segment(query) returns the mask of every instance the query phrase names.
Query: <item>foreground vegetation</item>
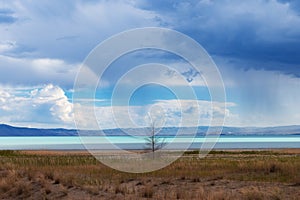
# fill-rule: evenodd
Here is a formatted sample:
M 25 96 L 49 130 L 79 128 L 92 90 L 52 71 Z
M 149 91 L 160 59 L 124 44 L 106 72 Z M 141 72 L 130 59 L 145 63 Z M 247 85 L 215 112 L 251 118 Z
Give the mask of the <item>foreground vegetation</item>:
M 100 163 L 93 157 L 85 153 L 73 152 L 34 152 L 0 151 L 0 199 L 85 199 L 139 199 L 143 198 L 164 199 L 300 199 L 300 151 L 293 151 L 213 151 L 204 159 L 199 159 L 196 151 L 187 153 L 181 158 L 166 168 L 154 172 L 141 174 L 133 174 L 118 172 Z

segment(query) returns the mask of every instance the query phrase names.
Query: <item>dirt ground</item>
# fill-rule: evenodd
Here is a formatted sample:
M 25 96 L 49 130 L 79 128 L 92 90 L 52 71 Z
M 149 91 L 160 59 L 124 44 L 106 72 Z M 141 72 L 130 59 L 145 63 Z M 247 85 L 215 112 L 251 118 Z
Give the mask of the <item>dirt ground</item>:
M 50 180 L 46 181 L 33 180 L 31 181 L 24 179 L 19 187 L 14 188 L 8 193 L 0 193 L 0 199 L 75 199 L 81 200 L 86 199 L 163 199 L 230 199 L 288 199 L 286 200 L 300 199 L 300 186 L 296 185 L 279 183 L 248 181 L 240 181 L 224 180 L 221 178 L 189 180 L 191 179 L 170 179 L 150 178 L 151 179 L 132 180 L 132 179 L 122 183 L 116 188 L 113 187 L 102 190 L 92 186 L 86 187 L 68 186 Z
M 100 183 L 94 179 L 87 183 L 81 184 L 64 181 L 64 174 L 55 175 L 51 175 L 43 169 L 33 168 L 31 165 L 18 167 L 18 161 L 19 157 L 8 156 L 10 163 L 6 163 L 0 166 L 0 199 L 76 199 L 80 200 L 85 199 L 205 199 L 245 199 L 249 200 L 270 199 L 274 200 L 281 199 L 296 200 L 300 199 L 300 182 L 279 181 L 243 180 L 243 178 L 229 178 L 237 176 L 232 171 L 224 176 L 226 169 L 213 175 L 188 177 L 190 176 L 182 176 L 180 167 L 185 166 L 178 163 L 178 170 L 166 176 L 161 176 L 157 174 L 138 176 L 134 176 L 120 175 L 116 172 L 104 171 L 102 167 L 103 173 L 113 173 L 105 178 L 101 175 L 99 179 L 105 179 L 105 181 Z M 73 155 L 88 156 L 88 152 L 42 151 L 25 151 L 21 155 L 38 155 L 42 157 L 34 157 L 29 159 L 38 159 L 46 157 L 67 155 L 72 157 Z M 233 154 L 226 152 L 207 156 L 217 160 L 220 158 L 234 160 L 241 159 L 255 156 L 259 157 L 265 154 L 260 153 L 248 155 L 249 154 Z M 300 155 L 300 149 L 291 149 L 289 150 L 276 150 L 274 155 L 267 155 L 273 158 L 275 156 L 279 160 L 288 156 L 297 159 Z M 79 178 L 82 172 L 82 179 L 87 178 L 83 174 L 93 173 L 98 168 L 87 168 L 86 172 L 73 165 L 71 171 L 66 173 L 74 173 L 74 177 Z M 209 164 L 211 162 L 209 158 L 207 166 L 213 168 L 216 162 Z M 293 165 L 299 165 L 298 159 Z M 96 173 L 102 173 L 101 171 Z

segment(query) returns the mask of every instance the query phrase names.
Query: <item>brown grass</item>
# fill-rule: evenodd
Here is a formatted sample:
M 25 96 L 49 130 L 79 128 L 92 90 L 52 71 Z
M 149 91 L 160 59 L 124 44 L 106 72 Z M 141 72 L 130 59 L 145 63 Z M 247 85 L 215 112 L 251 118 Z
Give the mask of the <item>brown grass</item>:
M 150 173 L 138 174 L 122 173 L 107 167 L 97 161 L 94 157 L 82 152 L 63 153 L 55 152 L 28 152 L 0 151 L 0 199 L 68 199 L 140 199 L 225 199 L 297 199 L 300 195 L 300 151 L 273 151 L 245 152 L 213 152 L 204 159 L 198 159 L 197 154 L 190 153 L 163 169 Z

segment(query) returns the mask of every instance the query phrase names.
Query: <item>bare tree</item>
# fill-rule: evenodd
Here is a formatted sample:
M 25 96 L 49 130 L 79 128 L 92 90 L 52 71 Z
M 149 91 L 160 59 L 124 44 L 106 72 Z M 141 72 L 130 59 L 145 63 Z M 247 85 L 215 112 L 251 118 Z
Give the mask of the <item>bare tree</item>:
M 149 130 L 150 134 L 149 136 L 145 138 L 146 142 L 146 148 L 144 148 L 152 151 L 153 157 L 154 157 L 155 150 L 156 151 L 163 148 L 165 145 L 166 144 L 164 139 L 160 137 L 157 136 L 157 132 L 156 121 L 155 119 L 154 122 L 149 114 L 150 121 L 150 125 Z

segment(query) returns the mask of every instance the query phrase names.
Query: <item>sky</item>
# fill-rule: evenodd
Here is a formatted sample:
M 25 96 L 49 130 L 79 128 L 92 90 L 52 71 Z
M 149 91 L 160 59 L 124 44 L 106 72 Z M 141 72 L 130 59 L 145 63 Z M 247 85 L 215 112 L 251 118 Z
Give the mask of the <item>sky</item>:
M 101 128 L 132 127 L 140 127 L 149 125 L 149 113 L 158 116 L 163 116 L 164 126 L 180 126 L 183 116 L 185 119 L 185 126 L 209 125 L 213 116 L 225 116 L 225 126 L 279 126 L 300 124 L 300 55 L 300 3 L 296 0 L 249 0 L 241 1 L 235 0 L 161 1 L 157 0 L 149 1 L 140 0 L 108 1 L 86 0 L 41 0 L 0 0 L 0 124 L 19 126 L 48 128 L 52 127 L 75 128 L 74 108 L 79 108 L 84 112 L 76 121 L 86 128 L 94 128 L 89 117 L 95 115 Z M 221 99 L 214 99 L 215 111 L 211 107 L 211 97 L 205 81 L 205 74 L 195 71 L 190 64 L 178 56 L 158 50 L 143 50 L 123 55 L 112 63 L 103 75 L 95 95 L 94 107 L 89 103 L 92 99 L 82 99 L 82 102 L 72 100 L 74 83 L 78 72 L 90 52 L 100 43 L 114 35 L 132 28 L 157 27 L 172 29 L 187 35 L 200 44 L 211 57 L 217 66 L 223 80 L 226 93 L 226 102 Z M 158 63 L 170 67 L 147 73 L 137 71 L 133 73 L 134 81 L 145 80 L 149 83 L 158 81 L 178 91 L 186 91 L 191 87 L 196 94 L 196 98 L 192 98 L 188 95 L 177 95 L 170 88 L 155 84 L 150 84 L 139 87 L 131 96 L 126 105 L 117 101 L 111 106 L 114 88 L 122 76 L 137 66 L 151 63 Z M 123 91 L 130 86 L 133 80 L 125 80 Z M 128 112 L 133 123 L 128 123 Z M 216 84 L 211 87 L 222 87 Z

